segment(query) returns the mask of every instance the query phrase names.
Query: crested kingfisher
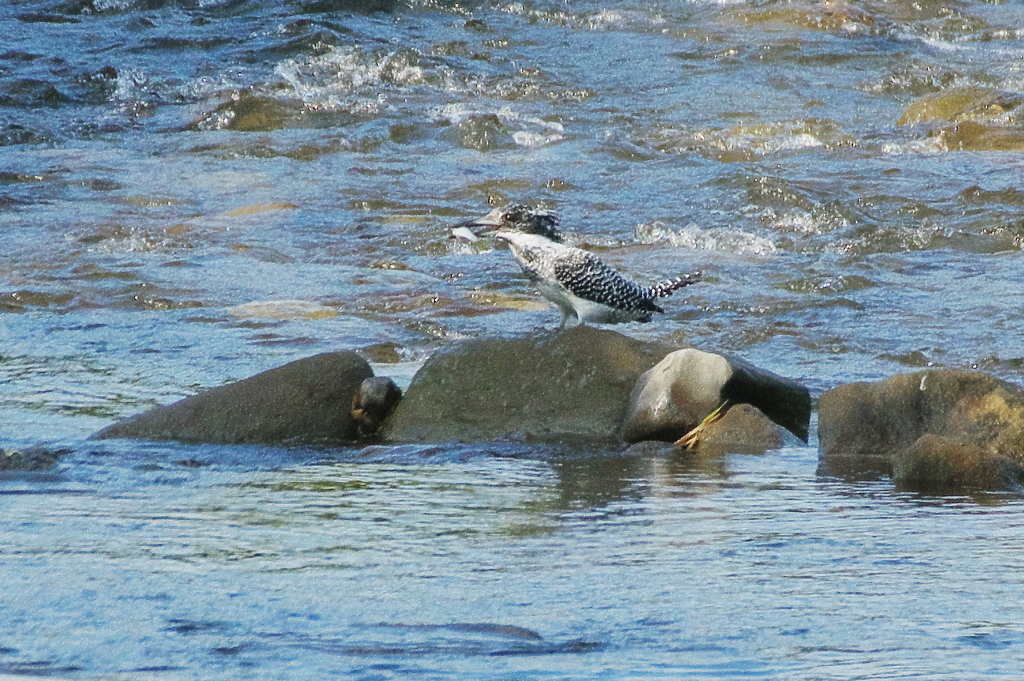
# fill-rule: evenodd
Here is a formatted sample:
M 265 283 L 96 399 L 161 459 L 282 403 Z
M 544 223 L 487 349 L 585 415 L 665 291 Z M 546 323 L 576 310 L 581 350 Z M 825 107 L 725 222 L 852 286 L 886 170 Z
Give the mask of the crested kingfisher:
M 495 209 L 481 218 L 460 223 L 453 228 L 452 236 L 474 241 L 490 235 L 507 242 L 513 254 L 527 275 L 544 296 L 561 311 L 561 327 L 587 323 L 610 324 L 628 322 L 650 322 L 653 314 L 665 311 L 654 301 L 701 280 L 701 273 L 697 272 L 645 286 L 629 281 L 590 252 L 564 244 L 564 236 L 558 229 L 558 217 L 548 210 L 521 205 L 511 205 Z

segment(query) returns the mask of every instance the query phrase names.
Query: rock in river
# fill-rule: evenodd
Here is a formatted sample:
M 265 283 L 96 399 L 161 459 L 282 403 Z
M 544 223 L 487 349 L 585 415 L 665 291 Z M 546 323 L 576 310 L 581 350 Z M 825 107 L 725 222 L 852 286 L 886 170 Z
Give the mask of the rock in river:
M 640 341 L 609 330 L 580 326 L 568 330 L 513 339 L 483 339 L 464 342 L 435 353 L 418 371 L 404 395 L 389 378 L 373 377 L 368 363 L 353 352 L 328 353 L 304 359 L 115 423 L 95 434 L 93 438 L 129 438 L 229 444 L 350 444 L 357 439 L 376 439 L 385 443 L 474 442 L 505 438 L 554 440 L 570 438 L 617 441 L 638 379 L 678 347 L 664 343 Z M 777 429 L 764 414 L 806 438 L 806 413 L 787 410 L 793 394 L 810 405 L 805 389 L 740 361 L 689 349 L 689 357 L 716 358 L 725 364 L 714 371 L 687 377 L 696 392 L 708 387 L 710 396 L 693 415 L 698 423 L 725 398 L 732 404 L 749 403 L 762 409 L 733 409 L 701 435 L 702 441 L 715 451 L 763 451 L 782 442 Z M 629 441 L 657 438 L 666 429 L 655 426 L 649 433 L 631 429 Z
M 24 449 L 18 450 L 0 448 L 0 471 L 37 471 L 51 469 L 61 457 L 72 452 L 71 448 L 54 448 L 38 445 Z
M 580 326 L 558 332 L 516 339 L 473 340 L 434 355 L 416 375 L 400 404 L 381 430 L 384 441 L 397 442 L 479 441 L 507 437 L 550 439 L 572 436 L 638 441 L 648 439 L 675 439 L 695 426 L 724 400 L 758 406 L 765 414 L 753 409 L 736 409 L 709 427 L 701 441 L 719 451 L 761 451 L 781 444 L 781 435 L 764 414 L 806 439 L 811 400 L 805 387 L 738 361 L 692 349 L 680 350 L 668 344 L 635 340 L 613 331 Z M 656 365 L 673 357 L 688 366 L 695 357 L 700 370 L 676 377 L 678 392 L 690 394 L 695 400 L 670 414 L 667 422 L 638 417 L 635 405 L 631 408 L 631 397 L 644 392 L 641 376 L 657 373 Z
M 332 352 L 298 360 L 238 382 L 216 388 L 113 424 L 91 436 L 95 438 L 126 438 L 231 444 L 339 444 L 349 442 L 356 437 L 356 425 L 351 413 L 354 395 L 363 381 L 373 375 L 367 362 L 354 352 Z
M 819 401 L 819 458 L 823 472 L 852 475 L 871 470 L 890 474 L 900 486 L 929 491 L 957 489 L 1011 489 L 1024 483 L 1024 388 L 980 373 L 945 370 L 934 370 L 898 375 L 876 383 L 846 384 L 823 394 Z
M 614 331 L 578 326 L 567 330 L 514 339 L 488 339 L 468 341 L 433 355 L 415 376 L 401 402 L 381 430 L 384 440 L 394 442 L 482 441 L 511 436 L 554 438 L 561 436 L 614 437 L 628 405 L 629 396 L 638 377 L 662 359 L 675 346 L 632 339 Z
M 995 454 L 980 446 L 964 443 L 952 438 L 926 433 L 908 447 L 892 453 L 892 479 L 902 488 L 939 492 L 969 489 L 1001 490 L 1018 488 L 1023 481 L 1021 467 L 1006 457 Z
M 908 125 L 935 120 L 985 122 L 998 122 L 1014 116 L 1024 100 L 1024 96 L 1017 93 L 1000 91 L 992 88 L 972 86 L 950 88 L 926 95 L 911 103 L 906 109 L 898 121 L 896 125 Z

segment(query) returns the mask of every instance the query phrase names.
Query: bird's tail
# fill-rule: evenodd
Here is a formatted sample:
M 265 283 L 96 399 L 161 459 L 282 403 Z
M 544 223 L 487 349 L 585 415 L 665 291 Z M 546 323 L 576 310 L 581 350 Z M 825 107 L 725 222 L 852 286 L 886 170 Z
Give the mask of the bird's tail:
M 649 287 L 650 293 L 653 299 L 669 296 L 679 289 L 699 282 L 702 278 L 702 273 L 698 271 L 686 275 L 666 280 L 655 284 Z

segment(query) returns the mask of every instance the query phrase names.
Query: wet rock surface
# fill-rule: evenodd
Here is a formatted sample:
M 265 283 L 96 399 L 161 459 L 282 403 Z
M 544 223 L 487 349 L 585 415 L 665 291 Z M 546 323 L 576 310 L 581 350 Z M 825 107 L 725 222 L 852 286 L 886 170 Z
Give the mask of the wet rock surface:
M 897 121 L 898 126 L 923 124 L 930 129 L 929 134 L 935 137 L 943 149 L 950 151 L 1007 151 L 1014 152 L 1024 150 L 1024 134 L 1019 125 L 1020 109 L 1024 96 L 1019 93 L 978 86 L 964 86 L 945 89 L 924 96 L 911 103 Z M 952 125 L 939 126 L 950 121 Z
M 630 394 L 638 377 L 677 347 L 666 344 L 639 341 L 611 331 L 582 326 L 563 331 L 509 340 L 496 339 L 468 341 L 431 357 L 415 376 L 402 401 L 382 429 L 383 438 L 390 442 L 473 441 L 510 437 L 554 438 L 563 435 L 613 438 L 626 411 Z
M 929 433 L 922 436 L 907 448 L 896 451 L 892 456 L 892 478 L 898 487 L 937 493 L 942 493 L 964 489 L 1002 490 L 1019 488 L 1024 479 L 1024 468 L 1007 457 L 996 454 L 980 446 Z
M 1001 122 L 1012 116 L 1024 99 L 1020 94 L 1000 91 L 993 88 L 973 86 L 951 88 L 927 95 L 912 102 L 897 121 L 896 125 L 907 125 L 936 120 L 942 120 L 956 122 L 970 121 L 977 122 Z
M 299 360 L 245 379 L 115 423 L 94 434 L 93 439 L 124 438 L 231 444 L 342 444 L 356 439 L 356 425 L 352 415 L 353 398 L 362 382 L 373 374 L 366 361 L 353 352 L 331 352 Z
M 960 488 L 1009 489 L 1024 483 L 1024 388 L 980 373 L 943 370 L 898 375 L 875 383 L 852 383 L 824 393 L 819 400 L 819 459 L 823 472 L 861 474 L 869 470 L 890 474 L 899 485 L 925 490 Z

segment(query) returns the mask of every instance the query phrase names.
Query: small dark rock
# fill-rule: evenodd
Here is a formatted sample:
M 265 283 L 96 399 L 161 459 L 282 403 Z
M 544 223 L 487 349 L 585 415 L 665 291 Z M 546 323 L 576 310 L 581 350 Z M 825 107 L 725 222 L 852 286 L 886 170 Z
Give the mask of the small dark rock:
M 389 364 L 401 362 L 402 358 L 400 352 L 403 348 L 400 344 L 392 342 L 384 342 L 365 347 L 359 352 L 370 361 L 382 364 Z
M 357 426 L 357 433 L 360 438 L 369 438 L 376 435 L 382 424 L 395 408 L 401 399 L 402 391 L 389 377 L 371 377 L 364 380 L 360 385 L 352 401 L 351 415 Z

